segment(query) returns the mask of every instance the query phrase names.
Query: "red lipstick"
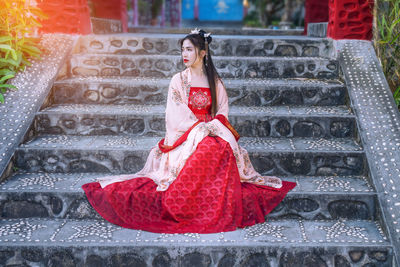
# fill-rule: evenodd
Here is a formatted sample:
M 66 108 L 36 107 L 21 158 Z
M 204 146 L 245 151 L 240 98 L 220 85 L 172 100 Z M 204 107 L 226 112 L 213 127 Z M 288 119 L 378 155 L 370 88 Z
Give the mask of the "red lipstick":
M 186 63 L 190 60 L 187 59 L 182 60 L 185 62 L 183 63 Z

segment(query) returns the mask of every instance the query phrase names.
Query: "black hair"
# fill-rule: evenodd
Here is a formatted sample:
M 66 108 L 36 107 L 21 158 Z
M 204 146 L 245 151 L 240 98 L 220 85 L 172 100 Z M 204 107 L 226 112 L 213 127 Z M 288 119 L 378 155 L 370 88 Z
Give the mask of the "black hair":
M 184 38 L 179 41 L 181 48 L 185 40 L 189 40 L 199 51 L 204 50 L 206 51 L 206 55 L 203 59 L 203 65 L 206 71 L 208 81 L 210 88 L 212 101 L 211 114 L 214 117 L 217 112 L 217 105 L 216 86 L 218 81 L 220 77 L 213 63 L 209 47 L 208 47 L 212 40 L 212 36 L 205 36 L 206 32 L 203 30 L 199 30 L 199 33 L 188 34 Z

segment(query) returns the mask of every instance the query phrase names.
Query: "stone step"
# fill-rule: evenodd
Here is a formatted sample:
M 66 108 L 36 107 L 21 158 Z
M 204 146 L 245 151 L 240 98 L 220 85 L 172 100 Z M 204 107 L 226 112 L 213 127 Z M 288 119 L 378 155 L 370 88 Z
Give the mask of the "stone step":
M 319 57 L 248 57 L 226 56 L 217 56 L 213 58 L 215 66 L 221 77 L 226 78 L 293 78 L 300 77 L 305 78 L 334 79 L 338 78 L 338 61 L 334 59 L 323 58 Z M 176 73 L 182 71 L 184 68 L 181 57 L 172 55 L 112 55 L 90 54 L 74 54 L 71 58 L 68 71 L 70 76 L 83 77 L 91 76 L 114 77 L 139 77 L 170 78 Z
M 102 135 L 131 134 L 143 136 L 164 136 L 165 130 L 165 105 L 136 105 L 132 104 L 118 105 L 74 104 L 60 104 L 46 108 L 36 114 L 35 123 L 35 129 L 38 134 L 61 134 L 84 135 Z M 243 136 L 262 137 L 311 137 L 334 138 L 354 137 L 356 133 L 356 126 L 355 117 L 347 106 L 275 106 L 263 107 L 231 106 L 229 116 L 232 126 Z
M 161 234 L 121 228 L 100 220 L 83 220 L 14 219 L 0 221 L 1 235 L 0 239 L 2 254 L 0 265 L 12 263 L 21 266 L 35 264 L 35 266 L 131 266 L 169 266 L 173 267 L 184 266 L 279 266 L 285 267 L 292 266 L 333 266 L 334 261 L 336 266 L 392 266 L 393 250 L 379 223 L 374 221 L 338 220 L 305 221 L 301 220 L 273 220 L 250 227 L 230 232 L 211 234 Z
M 213 37 L 223 35 L 234 35 L 234 37 L 245 35 L 246 36 L 261 36 L 266 37 L 273 36 L 277 38 L 285 37 L 289 37 L 296 36 L 303 39 L 304 28 L 292 29 L 272 29 L 264 28 L 246 27 L 242 27 L 241 24 L 233 24 L 232 21 L 226 21 L 221 24 L 221 21 L 216 22 L 210 21 L 212 22 L 205 21 L 197 22 L 191 19 L 187 24 L 184 19 L 179 27 L 161 27 L 145 26 L 129 27 L 128 31 L 131 33 L 158 34 L 178 34 L 182 37 L 186 35 L 192 31 L 195 27 L 199 27 L 203 28 L 206 32 L 211 32 Z M 113 30 L 107 33 L 115 33 Z
M 265 56 L 288 57 L 331 57 L 333 53 L 332 45 L 332 41 L 328 39 L 294 36 L 240 36 L 226 35 L 220 36 L 214 35 L 210 48 L 213 56 Z M 180 55 L 181 52 L 179 40 L 185 36 L 181 34 L 138 34 L 119 34 L 97 35 L 87 35 L 80 38 L 75 49 L 75 53 L 103 54 L 160 55 Z
M 251 106 L 260 106 L 283 105 L 287 104 L 294 105 L 316 105 L 321 106 L 344 105 L 348 103 L 346 86 L 340 80 L 319 80 L 303 78 L 289 79 L 250 79 L 224 79 L 224 83 L 226 87 L 229 98 L 230 105 Z M 132 78 L 121 77 L 116 79 L 99 77 L 83 77 L 57 81 L 54 85 L 52 91 L 52 102 L 58 104 L 64 103 L 89 104 L 158 104 L 165 103 L 166 101 L 170 79 L 154 79 Z
M 17 167 L 28 172 L 35 172 L 39 171 L 48 172 L 72 173 L 83 172 L 132 173 L 138 171 L 143 167 L 150 149 L 158 143 L 160 137 L 105 136 L 83 136 L 59 135 L 57 136 L 41 136 L 27 143 L 23 144 L 17 149 L 15 154 Z M 241 138 L 238 143 L 248 150 L 251 159 L 256 170 L 265 175 L 283 175 L 287 176 L 300 175 L 363 175 L 365 171 L 365 156 L 361 147 L 352 139 L 335 139 L 329 140 L 325 139 L 297 138 Z
M 82 173 L 74 174 L 50 173 L 20 173 L 12 177 L 6 182 L 0 185 L 0 192 L 2 196 L 0 203 L 0 219 L 38 217 L 67 218 L 77 219 L 100 218 L 87 201 L 81 186 L 107 174 Z M 341 218 L 367 220 L 374 220 L 376 212 L 376 194 L 365 176 L 336 176 L 314 177 L 294 176 L 283 180 L 296 182 L 297 186 L 273 212 L 267 218 L 301 218 L 306 220 L 323 219 L 336 219 Z

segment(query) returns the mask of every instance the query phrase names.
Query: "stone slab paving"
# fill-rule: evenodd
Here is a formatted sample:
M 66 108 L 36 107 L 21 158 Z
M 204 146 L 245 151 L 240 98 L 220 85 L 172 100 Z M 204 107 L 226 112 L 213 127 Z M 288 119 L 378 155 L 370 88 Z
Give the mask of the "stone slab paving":
M 102 220 L 88 220 L 54 219 L 50 220 L 44 219 L 5 219 L 0 222 L 0 242 L 4 247 L 8 243 L 13 246 L 41 244 L 55 244 L 64 246 L 78 242 L 83 242 L 85 246 L 102 245 L 114 246 L 126 243 L 130 246 L 157 245 L 163 246 L 167 243 L 182 246 L 236 246 L 264 246 L 276 243 L 292 243 L 309 246 L 313 243 L 326 243 L 323 245 L 349 245 L 363 243 L 373 245 L 377 244 L 388 245 L 387 238 L 379 225 L 375 221 L 354 220 L 338 220 L 334 221 L 324 220 L 319 221 L 291 220 L 268 221 L 264 223 L 231 232 L 210 234 L 176 234 L 154 233 L 138 230 L 133 230 L 119 227 Z
M 140 170 L 144 164 L 150 149 L 159 141 L 160 137 L 146 138 L 134 138 L 127 136 L 88 136 L 54 135 L 52 136 L 41 136 L 19 147 L 16 152 L 16 161 L 19 167 L 25 171 L 70 172 L 93 172 L 132 173 Z M 364 152 L 353 139 L 334 140 L 293 138 L 295 139 L 285 138 L 280 139 L 274 138 L 242 138 L 238 143 L 245 142 L 243 147 L 248 149 L 249 155 L 256 169 L 261 173 L 267 175 L 284 175 L 288 176 L 295 175 L 361 175 L 365 172 Z
M 11 178 L 6 183 L 0 184 L 0 219 L 15 218 L 38 217 L 84 219 L 100 218 L 87 201 L 81 186 L 86 183 L 92 182 L 108 174 L 96 173 L 65 174 L 55 173 L 18 173 Z M 278 218 L 295 217 L 307 220 L 320 219 L 335 219 L 339 218 L 370 220 L 376 218 L 376 195 L 367 178 L 362 176 L 330 176 L 320 177 L 294 176 L 292 177 L 284 177 L 284 180 L 296 182 L 297 186 L 273 212 L 269 214 L 267 218 Z
M 109 175 L 110 174 L 92 173 L 66 174 L 60 173 L 42 173 L 17 173 L 4 182 L 0 183 L 0 189 L 3 193 L 20 191 L 22 190 L 26 192 L 56 192 L 76 192 L 77 190 L 81 190 L 81 186 L 86 183 L 92 182 L 101 177 Z M 327 192 L 343 193 L 348 192 L 368 193 L 375 192 L 371 185 L 368 177 L 362 176 L 314 176 L 310 177 L 304 176 L 295 176 L 291 177 L 282 177 L 282 179 L 289 181 L 293 181 L 297 183 L 297 185 L 289 194 L 293 192 L 308 192 L 312 193 Z
M 400 114 L 395 104 L 389 87 L 383 74 L 382 69 L 371 42 L 351 40 L 345 40 L 334 42 L 353 105 L 353 109 L 358 117 L 361 138 L 364 144 L 368 161 L 370 168 L 372 177 L 379 196 L 380 204 L 384 220 L 388 228 L 394 248 L 397 264 L 400 264 L 400 200 L 399 202 L 400 190 L 398 183 L 400 176 Z
M 280 37 L 284 36 L 293 37 L 297 37 L 301 38 L 304 31 L 303 29 L 292 29 L 286 30 L 276 29 L 278 30 L 262 28 L 246 27 L 234 27 L 236 28 L 228 27 L 216 27 L 215 22 L 214 25 L 210 25 L 204 28 L 205 31 L 210 31 L 215 35 L 232 35 L 237 36 L 243 35 L 247 36 L 250 35 L 251 37 L 259 35 L 264 36 L 269 36 Z M 129 28 L 129 32 L 138 33 L 154 33 L 159 34 L 163 33 L 174 34 L 178 33 L 184 36 L 192 31 L 196 26 L 194 26 L 192 21 L 187 25 L 183 25 L 183 27 L 175 28 L 174 27 L 168 28 L 145 26 L 140 26 L 132 28 Z
M 1 215 L 14 216 L 17 207 L 33 207 L 25 215 L 44 213 L 41 215 L 82 219 L 1 219 L 0 224 L 0 245 L 2 249 L 0 265 L 20 265 L 24 264 L 60 266 L 60 262 L 72 265 L 100 266 L 104 265 L 117 266 L 129 262 L 143 266 L 162 262 L 166 265 L 189 266 L 202 261 L 206 265 L 247 266 L 267 261 L 270 266 L 314 265 L 319 266 L 393 266 L 392 248 L 398 253 L 399 244 L 398 213 L 400 215 L 396 177 L 399 143 L 399 114 L 394 112 L 394 103 L 369 42 L 351 41 L 334 42 L 355 113 L 340 107 L 290 107 L 285 113 L 301 111 L 304 117 L 337 116 L 359 120 L 360 135 L 365 151 L 359 143 L 359 137 L 329 139 L 317 138 L 241 138 L 241 144 L 249 151 L 256 169 L 265 174 L 275 174 L 296 181 L 300 184 L 272 214 L 266 223 L 254 226 L 252 230 L 244 229 L 211 237 L 193 234 L 177 235 L 156 234 L 119 228 L 92 217 L 79 185 L 105 173 L 132 173 L 142 167 L 149 150 L 161 138 L 149 137 L 135 139 L 130 136 L 43 136 L 22 145 L 15 153 L 16 162 L 21 169 L 40 173 L 18 174 L 9 182 L 0 186 Z M 325 59 L 316 54 L 301 57 L 300 46 L 296 48 L 297 57 L 283 55 L 294 50 L 286 46 L 282 55 L 275 54 L 279 46 L 275 41 L 273 56 L 245 56 L 243 63 L 229 56 L 217 56 L 219 68 L 227 73 L 226 77 L 288 77 L 303 76 L 301 80 L 288 81 L 291 87 L 309 83 L 312 77 L 328 79 L 317 82 L 319 87 L 330 79 L 338 85 L 339 61 L 333 60 L 330 53 Z M 128 70 L 131 77 L 139 75 L 151 77 L 149 83 L 164 81 L 163 88 L 167 88 L 169 66 L 180 61 L 178 56 L 152 56 L 152 62 L 147 55 L 109 55 L 93 54 L 85 57 L 76 53 L 72 58 L 87 60 L 84 65 L 76 61 L 76 67 L 85 66 L 77 74 L 94 74 L 93 66 L 99 75 L 119 75 L 121 76 L 67 79 L 66 82 L 81 80 L 113 83 L 114 78 L 124 86 L 130 86 L 120 74 Z M 256 116 L 269 115 L 272 107 L 259 106 L 249 112 Z M 231 79 L 232 88 L 241 88 L 242 79 Z M 251 80 L 261 88 L 270 81 Z M 284 86 L 277 78 L 271 81 L 270 88 L 275 85 Z M 142 48 L 157 49 L 142 41 Z M 111 112 L 94 108 L 97 113 L 107 114 Z M 66 68 L 59 77 L 64 80 L 67 76 Z M 237 107 L 238 114 L 248 110 Z M 370 178 L 367 171 L 368 164 L 372 169 Z M 67 114 L 77 114 L 73 107 Z M 279 107 L 272 114 L 285 111 Z M 137 112 L 120 110 L 120 114 Z M 138 66 L 130 64 L 139 59 Z M 389 125 L 379 122 L 388 119 Z M 261 65 L 252 65 L 256 59 Z M 236 50 L 243 40 L 238 40 Z M 145 66 L 147 72 L 139 73 Z M 100 88 L 92 83 L 90 88 Z M 90 114 L 82 109 L 81 114 Z M 287 45 L 290 38 L 284 38 Z M 53 113 L 65 112 L 60 109 Z M 134 232 L 132 239 L 128 234 Z M 158 89 L 159 96 L 164 94 Z M 347 100 L 338 106 L 347 104 Z M 311 49 L 306 53 L 316 52 Z M 83 172 L 99 172 L 89 174 Z
M 121 104 L 117 105 L 83 104 L 57 104 L 38 112 L 35 121 L 35 131 L 39 134 L 101 135 L 132 134 L 143 136 L 162 136 L 165 131 L 165 105 L 157 105 Z M 286 106 L 231 106 L 229 114 L 230 122 L 241 136 L 278 137 L 284 136 L 291 137 L 342 138 L 356 137 L 356 121 L 350 109 L 346 106 Z
M 286 79 L 227 79 L 223 80 L 227 90 L 230 105 L 250 106 L 283 105 L 287 104 L 298 105 L 310 105 L 331 106 L 347 104 L 347 91 L 343 82 L 339 80 L 319 80 L 302 78 Z M 61 103 L 104 104 L 155 104 L 166 103 L 167 96 L 170 79 L 152 79 L 117 77 L 119 78 L 89 77 L 78 77 L 55 82 L 52 92 L 52 102 L 56 104 Z
M 36 112 L 38 111 L 49 92 L 56 77 L 58 71 L 66 59 L 67 54 L 71 51 L 74 42 L 77 38 L 72 36 L 55 34 L 43 35 L 40 42 L 40 46 L 43 52 L 41 60 L 33 60 L 32 65 L 23 72 L 18 73 L 11 83 L 16 86 L 18 90 L 5 92 L 5 104 L 0 104 L 0 176 L 1 178 L 16 148 L 22 140 L 34 117 Z
M 250 38 L 243 36 L 224 35 L 222 36 L 213 36 L 213 40 L 210 46 L 213 56 L 272 56 L 283 57 L 281 56 L 304 57 L 310 56 L 319 57 L 328 57 L 333 54 L 332 47 L 330 39 L 326 39 L 306 37 L 295 38 L 287 36 L 278 39 L 271 36 L 253 36 Z M 179 40 L 185 36 L 181 34 L 136 34 L 91 35 L 81 37 L 74 53 L 104 54 L 146 54 L 157 55 L 161 54 L 170 55 L 180 55 Z
M 126 150 L 138 150 L 149 151 L 160 141 L 161 137 L 138 137 L 125 135 L 97 136 L 51 135 L 53 136 L 40 136 L 20 146 L 19 150 L 26 149 L 36 149 L 57 148 L 59 149 L 66 148 L 86 150 L 90 149 L 97 150 L 117 150 L 121 149 Z M 238 143 L 250 152 L 275 151 L 289 151 L 304 152 L 309 151 L 314 152 L 318 151 L 329 152 L 363 152 L 362 147 L 353 139 L 339 139 L 333 140 L 309 138 L 283 138 L 241 137 Z
M 334 79 L 338 78 L 338 62 L 332 59 L 317 57 L 246 57 L 226 56 L 214 56 L 213 62 L 221 77 L 226 78 L 293 78 L 297 77 L 308 78 Z M 121 55 L 81 54 L 74 54 L 71 59 L 67 77 L 78 77 L 99 76 L 108 77 L 113 76 L 167 78 L 171 77 L 184 69 L 181 57 L 174 55 Z
M 376 222 L 347 220 L 325 221 L 282 220 L 278 221 L 270 220 L 262 224 L 226 233 L 206 234 L 189 233 L 185 234 L 159 234 L 120 228 L 103 221 L 93 220 L 83 221 L 75 220 L 15 219 L 0 221 L 0 241 L 3 251 L 0 263 L 25 264 L 30 263 L 36 266 L 59 266 L 63 265 L 78 266 L 120 266 L 124 264 L 131 266 L 191 266 L 195 265 L 210 266 L 261 266 L 292 266 L 299 263 L 304 267 L 314 263 L 318 266 L 331 266 L 335 263 L 346 264 L 338 266 L 347 266 L 351 263 L 360 264 L 379 264 L 379 266 L 391 266 L 392 250 L 383 231 Z
M 346 116 L 352 114 L 351 109 L 347 106 L 293 106 L 285 105 L 283 106 L 262 107 L 258 106 L 233 106 L 229 108 L 229 116 L 237 116 L 241 114 L 248 116 L 255 116 L 267 114 L 272 114 L 276 116 L 282 116 L 286 115 L 297 116 L 302 116 L 306 115 L 313 116 L 327 116 L 331 115 L 348 117 Z M 112 114 L 127 113 L 130 115 L 134 115 L 146 113 L 157 114 L 161 114 L 165 115 L 165 105 L 137 105 L 139 104 L 131 105 L 127 104 L 123 105 L 76 104 L 57 104 L 39 111 L 39 113 L 81 113 L 90 114 L 94 113 L 107 114 Z

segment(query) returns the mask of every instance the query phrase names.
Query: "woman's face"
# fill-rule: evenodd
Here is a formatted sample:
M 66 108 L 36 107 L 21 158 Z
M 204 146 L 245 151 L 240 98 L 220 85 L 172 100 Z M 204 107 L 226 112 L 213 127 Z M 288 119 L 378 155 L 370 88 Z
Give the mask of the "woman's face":
M 183 41 L 182 48 L 182 55 L 183 61 L 186 67 L 196 66 L 197 64 L 201 64 L 205 53 L 205 51 L 201 51 L 201 53 L 198 53 L 198 49 L 194 46 L 190 40 L 187 39 Z

